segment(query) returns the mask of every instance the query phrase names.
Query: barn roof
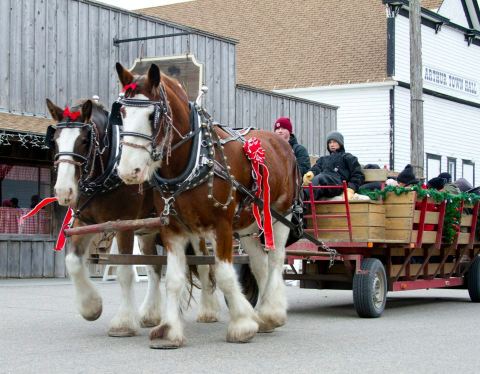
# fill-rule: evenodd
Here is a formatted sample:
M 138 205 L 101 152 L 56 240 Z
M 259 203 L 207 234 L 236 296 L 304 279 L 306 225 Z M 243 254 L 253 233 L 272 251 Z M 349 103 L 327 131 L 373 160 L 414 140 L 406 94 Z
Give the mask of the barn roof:
M 47 127 L 53 123 L 53 120 L 41 117 L 34 116 L 20 115 L 0 112 L 0 129 L 10 131 L 29 133 L 41 134 L 45 134 Z

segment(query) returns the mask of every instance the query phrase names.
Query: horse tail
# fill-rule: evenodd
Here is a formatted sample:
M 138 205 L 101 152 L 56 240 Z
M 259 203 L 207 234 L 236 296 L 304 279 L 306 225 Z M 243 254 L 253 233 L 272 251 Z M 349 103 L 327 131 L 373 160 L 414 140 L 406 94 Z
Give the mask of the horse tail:
M 188 296 L 187 307 L 189 307 L 192 299 L 193 299 L 193 288 L 201 289 L 201 285 L 198 284 L 199 275 L 198 270 L 196 265 L 189 265 L 188 270 L 187 277 L 189 286 L 188 289 Z M 202 255 L 210 255 L 204 238 L 201 238 L 199 244 L 199 248 Z M 214 275 L 214 269 L 212 265 L 209 265 L 209 279 L 212 285 L 212 289 L 216 289 L 216 283 Z M 193 247 L 190 242 L 186 249 L 186 255 L 195 255 Z

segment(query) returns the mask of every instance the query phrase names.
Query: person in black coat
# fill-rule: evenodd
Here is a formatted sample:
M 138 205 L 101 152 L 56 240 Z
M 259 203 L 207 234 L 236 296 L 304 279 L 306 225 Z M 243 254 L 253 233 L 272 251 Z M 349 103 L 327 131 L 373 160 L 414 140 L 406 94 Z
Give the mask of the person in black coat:
M 345 152 L 343 135 L 338 132 L 334 131 L 327 134 L 327 148 L 330 154 L 319 158 L 314 166 L 304 175 L 303 179 L 304 185 L 308 185 L 310 182 L 314 185 L 342 185 L 342 181 L 345 180 L 348 186 L 348 198 L 351 199 L 360 186 L 364 183 L 365 179 L 357 158 L 349 153 Z M 315 199 L 322 197 L 331 197 L 339 195 L 343 192 L 341 189 L 315 189 Z
M 293 132 L 293 128 L 290 119 L 287 117 L 281 117 L 276 120 L 274 127 L 274 132 L 282 138 L 287 141 L 288 141 L 292 148 L 295 155 L 300 172 L 302 176 L 311 168 L 309 155 L 307 149 L 303 145 L 299 144 Z

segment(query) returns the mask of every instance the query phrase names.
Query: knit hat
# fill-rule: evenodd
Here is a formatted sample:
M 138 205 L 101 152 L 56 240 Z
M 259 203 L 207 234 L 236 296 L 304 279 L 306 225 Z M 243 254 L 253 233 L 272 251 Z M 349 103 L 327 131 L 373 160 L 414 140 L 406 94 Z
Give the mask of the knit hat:
M 465 192 L 473 188 L 473 187 L 467 180 L 463 178 L 458 178 L 454 183 L 460 190 L 461 192 Z
M 429 188 L 433 188 L 437 190 L 442 190 L 447 182 L 447 179 L 439 176 L 431 179 L 427 182 L 427 187 Z M 443 173 L 441 174 L 445 174 L 447 173 Z
M 413 171 L 413 167 L 409 164 L 407 164 L 404 170 L 398 174 L 397 179 L 397 181 L 406 184 L 404 185 L 409 185 L 418 184 L 419 182 L 416 178 L 414 173 Z
M 333 131 L 327 134 L 327 147 L 330 140 L 334 140 L 342 147 L 344 147 L 344 140 L 343 136 L 340 132 L 334 131 Z
M 288 130 L 292 135 L 293 131 L 293 130 L 291 122 L 289 118 L 287 117 L 281 117 L 277 119 L 274 126 L 274 130 L 281 128 Z
M 439 174 L 438 177 L 446 179 L 446 183 L 451 183 L 452 179 L 452 178 L 451 174 L 450 174 L 446 172 L 443 172 Z
M 367 164 L 362 168 L 365 169 L 380 169 L 380 166 L 377 164 Z

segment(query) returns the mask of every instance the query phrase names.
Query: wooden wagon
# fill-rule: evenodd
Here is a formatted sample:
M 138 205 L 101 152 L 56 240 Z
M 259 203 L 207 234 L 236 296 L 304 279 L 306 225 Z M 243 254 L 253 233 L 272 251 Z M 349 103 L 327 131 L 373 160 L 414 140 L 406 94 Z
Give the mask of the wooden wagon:
M 478 256 L 480 245 L 475 236 L 479 210 L 479 202 L 461 201 L 456 208 L 460 218 L 451 241 L 446 241 L 445 228 L 452 224 L 446 221 L 446 212 L 450 203 L 448 199 L 438 203 L 427 196 L 420 198 L 416 191 L 399 194 L 390 191 L 381 201 L 305 201 L 307 230 L 316 238 L 337 251 L 334 266 L 329 266 L 329 257 L 324 255 L 324 249 L 304 239 L 287 248 L 287 260 L 293 270 L 285 274 L 285 279 L 299 280 L 301 288 L 334 289 L 352 289 L 355 308 L 360 317 L 379 317 L 385 308 L 387 291 L 395 291 L 449 287 L 467 287 L 472 301 L 480 302 L 480 260 Z M 300 259 L 302 264 L 299 272 L 293 265 L 295 259 Z

